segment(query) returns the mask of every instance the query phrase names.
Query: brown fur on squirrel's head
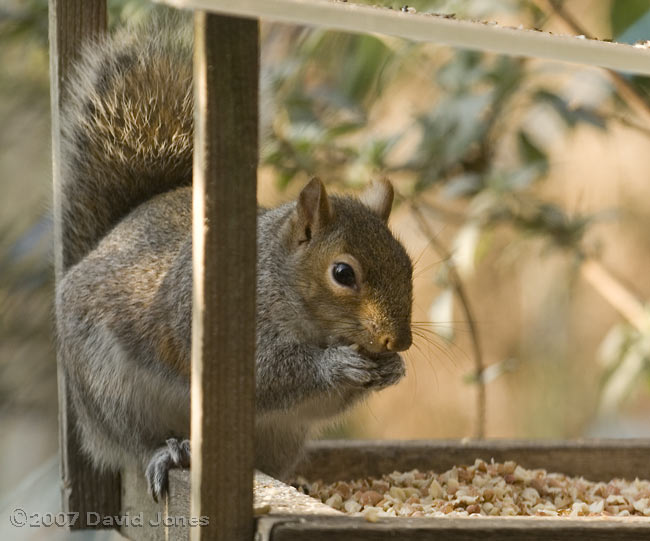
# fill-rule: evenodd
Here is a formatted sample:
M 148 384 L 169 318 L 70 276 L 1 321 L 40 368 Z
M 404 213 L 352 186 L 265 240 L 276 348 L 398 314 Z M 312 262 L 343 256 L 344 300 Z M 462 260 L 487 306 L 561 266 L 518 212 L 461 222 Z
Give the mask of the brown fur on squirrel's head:
M 356 344 L 369 353 L 406 350 L 411 345 L 412 263 L 402 244 L 396 240 L 386 225 L 393 203 L 393 187 L 388 180 L 373 183 L 359 198 L 329 196 L 320 180 L 312 179 L 300 193 L 290 224 L 289 247 L 295 260 L 296 286 L 311 317 L 324 334 L 323 340 L 330 344 Z

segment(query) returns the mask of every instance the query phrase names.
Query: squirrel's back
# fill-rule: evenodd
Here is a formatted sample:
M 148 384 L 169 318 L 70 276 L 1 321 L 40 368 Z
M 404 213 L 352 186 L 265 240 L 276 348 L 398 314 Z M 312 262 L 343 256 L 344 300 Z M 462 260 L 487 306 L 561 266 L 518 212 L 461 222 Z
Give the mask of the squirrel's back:
M 64 270 L 75 264 L 91 251 L 113 226 L 135 208 L 155 195 L 192 183 L 193 106 L 191 26 L 184 15 L 160 10 L 141 24 L 128 26 L 115 34 L 86 48 L 68 87 L 62 111 L 62 137 L 61 146 L 63 179 L 61 189 L 63 241 L 67 251 Z

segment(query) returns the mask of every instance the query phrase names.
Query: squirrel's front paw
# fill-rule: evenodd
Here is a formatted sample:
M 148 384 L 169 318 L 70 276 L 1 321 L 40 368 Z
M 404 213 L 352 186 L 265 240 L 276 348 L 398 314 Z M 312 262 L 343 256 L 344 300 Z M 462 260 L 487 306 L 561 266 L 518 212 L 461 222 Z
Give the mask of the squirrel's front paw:
M 376 368 L 373 372 L 372 382 L 367 386 L 377 390 L 382 389 L 398 382 L 405 374 L 405 365 L 401 356 L 396 353 L 386 353 L 378 356 L 375 360 Z
M 339 346 L 330 349 L 329 368 L 334 385 L 341 384 L 346 384 L 350 386 L 363 388 L 370 386 L 374 378 L 372 373 L 377 369 L 377 364 L 371 359 L 362 355 L 353 346 Z
M 175 438 L 171 438 L 167 440 L 165 445 L 157 449 L 151 458 L 146 469 L 145 473 L 148 484 L 148 489 L 150 494 L 156 502 L 167 493 L 168 485 L 169 469 L 177 467 L 182 467 L 186 468 L 190 466 L 190 444 L 189 440 L 179 440 Z
M 405 372 L 404 363 L 400 355 L 393 353 L 381 354 L 373 358 L 361 354 L 354 346 L 340 346 L 335 348 L 336 353 L 331 366 L 335 380 L 356 387 L 369 388 L 378 390 L 394 384 L 404 376 Z

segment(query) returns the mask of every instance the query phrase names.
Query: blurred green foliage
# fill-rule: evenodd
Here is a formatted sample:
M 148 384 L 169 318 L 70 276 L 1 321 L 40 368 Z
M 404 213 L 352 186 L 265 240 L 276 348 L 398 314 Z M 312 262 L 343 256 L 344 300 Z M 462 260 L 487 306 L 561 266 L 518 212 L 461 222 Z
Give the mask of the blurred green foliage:
M 560 239 L 560 223 L 577 244 L 576 233 L 583 229 L 561 210 L 543 201 L 535 201 L 530 188 L 543 179 L 549 170 L 548 148 L 523 110 L 539 109 L 544 116 L 555 115 L 564 126 L 564 136 L 583 122 L 605 130 L 608 118 L 596 106 L 574 105 L 552 81 L 549 85 L 539 67 L 524 59 L 459 50 L 437 57 L 435 47 L 373 36 L 342 35 L 324 31 L 303 31 L 272 70 L 272 86 L 278 107 L 270 143 L 264 148 L 263 162 L 278 171 L 278 183 L 285 185 L 297 175 L 315 175 L 350 186 L 361 186 L 370 176 L 397 174 L 403 180 L 401 193 L 410 199 L 429 189 L 440 189 L 444 198 L 474 201 L 469 207 L 481 209 L 467 217 L 486 225 L 507 220 L 528 230 Z M 416 107 L 410 122 L 387 132 L 384 125 L 378 131 L 374 108 L 387 107 L 382 101 L 385 95 L 399 102 L 400 87 L 416 72 L 422 95 L 432 98 Z M 524 1 L 516 3 L 521 17 L 527 17 L 531 26 L 540 22 L 537 6 Z M 504 160 L 498 158 L 514 137 L 516 150 Z M 519 209 L 537 206 L 535 211 L 522 214 Z M 563 235 L 561 244 L 566 247 L 568 236 Z M 426 6 L 441 2 L 421 2 Z
M 591 225 L 614 215 L 606 210 L 594 215 L 571 214 L 557 204 L 539 197 L 537 188 L 552 168 L 549 155 L 558 138 L 569 138 L 578 125 L 587 124 L 604 131 L 618 111 L 629 107 L 604 74 L 597 83 L 601 90 L 597 99 L 579 101 L 548 75 L 545 65 L 524 59 L 467 51 L 439 52 L 435 46 L 373 36 L 345 35 L 319 30 L 303 30 L 271 71 L 277 110 L 270 143 L 264 149 L 263 162 L 275 169 L 280 186 L 285 186 L 297 177 L 318 176 L 347 187 L 363 185 L 371 177 L 396 175 L 404 200 L 421 202 L 423 193 L 436 193 L 446 203 L 460 202 L 464 211 L 452 217 L 459 230 L 453 247 L 476 257 L 483 254 L 491 229 L 506 225 L 523 235 L 546 238 L 548 248 L 562 249 L 576 259 L 576 270 L 584 257 L 597 255 L 593 247 L 586 246 L 583 238 Z M 612 36 L 629 42 L 650 38 L 650 2 L 644 1 L 610 3 Z M 603 377 L 604 396 L 618 369 L 629 371 L 629 351 L 647 352 L 648 336 L 623 325 L 627 338 L 612 355 Z M 460 17 L 485 17 L 497 3 L 423 1 L 408 3 L 419 11 L 440 12 Z M 422 102 L 411 108 L 411 121 L 388 128 L 376 119 L 392 107 L 385 100 L 398 101 L 409 82 L 419 90 L 403 98 L 412 102 L 422 96 Z M 524 0 L 498 3 L 500 9 L 515 12 L 525 28 L 541 27 L 547 16 L 537 2 Z M 447 306 L 446 319 L 452 321 L 452 302 L 440 303 L 452 290 L 445 265 L 440 265 L 436 282 L 444 288 L 429 312 L 440 317 L 439 305 Z M 645 358 L 626 379 L 628 385 L 616 387 L 618 404 L 639 380 L 640 371 L 650 375 L 650 357 Z M 640 98 L 650 102 L 646 78 L 630 77 Z M 545 133 L 547 122 L 538 127 L 538 120 L 551 118 L 561 128 L 550 141 Z M 430 208 L 432 217 L 443 222 L 451 218 Z M 399 10 L 404 3 L 386 1 L 382 5 Z
M 472 245 L 463 247 L 476 255 L 486 248 L 481 241 L 491 229 L 505 225 L 525 235 L 543 236 L 550 246 L 569 251 L 579 259 L 590 251 L 582 242 L 587 228 L 602 216 L 572 215 L 553 202 L 540 199 L 536 189 L 552 168 L 549 157 L 551 144 L 546 132 L 549 122 L 557 128 L 554 137 L 567 138 L 582 123 L 606 130 L 614 113 L 626 105 L 604 75 L 600 78 L 598 99 L 576 105 L 564 88 L 548 77 L 543 64 L 523 59 L 459 50 L 441 49 L 431 44 L 415 44 L 393 38 L 334 33 L 321 30 L 268 25 L 262 47 L 280 43 L 280 53 L 269 59 L 266 74 L 275 109 L 267 140 L 263 143 L 262 164 L 274 170 L 279 186 L 285 187 L 295 180 L 317 175 L 331 183 L 357 188 L 373 176 L 388 175 L 396 177 L 403 201 L 420 201 L 423 194 L 435 193 L 442 201 L 462 204 L 457 214 L 437 214 L 436 208 L 429 208 L 432 218 L 454 221 L 460 233 L 471 227 L 480 233 L 457 238 Z M 0 92 L 32 107 L 47 108 L 47 0 L 13 0 L 0 6 L 0 62 L 12 69 L 0 70 Z M 32 241 L 37 230 L 40 239 L 51 222 L 39 215 L 19 230 L 9 227 L 14 218 L 6 213 L 0 223 L 0 288 L 3 319 L 18 312 L 17 299 L 51 296 L 51 282 L 46 243 Z M 549 15 L 533 0 L 506 0 L 502 2 L 413 0 L 408 5 L 420 11 L 436 12 L 463 18 L 488 18 L 495 8 L 517 17 L 525 27 L 540 28 Z M 612 1 L 610 13 L 613 37 L 626 41 L 650 38 L 650 7 L 646 0 Z M 111 26 L 145 14 L 151 4 L 143 0 L 113 0 L 109 2 Z M 46 318 L 20 319 L 2 325 L 0 340 L 43 332 Z M 634 335 L 628 333 L 607 371 L 611 375 L 622 362 Z M 647 79 L 632 78 L 641 96 L 650 101 Z M 408 113 L 406 122 L 382 120 L 403 107 Z M 395 9 L 404 8 L 404 2 L 363 0 Z M 29 53 L 34 70 L 21 66 L 18 57 Z M 0 371 L 15 365 L 16 359 L 4 358 Z
M 624 1 L 615 1 L 611 3 L 610 14 L 611 27 L 613 36 L 616 40 L 631 43 L 640 40 L 645 40 L 649 39 L 648 29 L 650 24 L 646 18 L 650 12 L 650 2 L 647 0 L 626 0 Z
M 634 43 L 650 40 L 650 0 L 630 0 L 620 1 L 621 0 L 612 2 L 610 10 L 612 33 L 615 40 L 626 43 Z M 646 101 L 650 101 L 650 77 L 638 76 L 627 76 L 644 96 Z

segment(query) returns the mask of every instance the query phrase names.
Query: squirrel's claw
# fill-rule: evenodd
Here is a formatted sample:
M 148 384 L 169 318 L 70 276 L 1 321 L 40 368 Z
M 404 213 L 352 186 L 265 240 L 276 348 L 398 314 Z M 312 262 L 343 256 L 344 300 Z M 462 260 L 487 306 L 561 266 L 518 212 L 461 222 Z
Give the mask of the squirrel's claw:
M 189 467 L 190 463 L 190 444 L 189 440 L 179 440 L 175 438 L 171 438 L 167 440 L 165 445 L 157 449 L 152 456 L 146 468 L 145 473 L 148 485 L 148 491 L 156 503 L 167 493 L 168 489 L 169 470 L 175 467 Z
M 377 363 L 377 368 L 374 374 L 375 378 L 370 386 L 375 390 L 379 390 L 397 383 L 406 373 L 404 361 L 400 355 L 396 353 L 391 353 L 382 356 Z

